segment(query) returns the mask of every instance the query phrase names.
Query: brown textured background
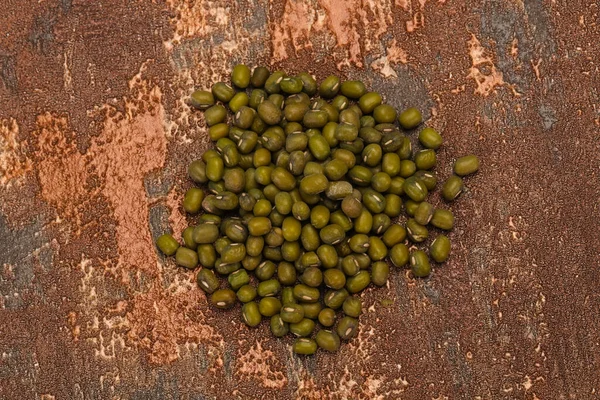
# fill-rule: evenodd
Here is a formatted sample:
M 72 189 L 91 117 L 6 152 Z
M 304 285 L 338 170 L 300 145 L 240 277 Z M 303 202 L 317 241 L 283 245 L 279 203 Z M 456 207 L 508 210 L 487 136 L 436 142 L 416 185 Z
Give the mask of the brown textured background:
M 592 1 L 309 0 L 305 1 L 135 0 L 2 0 L 0 10 L 0 399 L 9 399 L 563 399 L 596 399 L 600 390 L 600 4 Z M 417 105 L 445 138 L 439 173 L 448 176 L 453 155 L 475 152 L 483 159 L 480 174 L 468 179 L 469 190 L 452 208 L 459 218 L 453 239 L 453 258 L 428 279 L 415 281 L 396 271 L 387 288 L 366 291 L 360 335 L 336 354 L 297 359 L 289 350 L 290 340 L 271 340 L 267 325 L 251 331 L 239 322 L 239 311 L 213 312 L 188 274 L 157 254 L 151 241 L 171 225 L 177 233 L 186 225 L 179 202 L 186 187 L 185 166 L 208 145 L 202 116 L 189 110 L 183 101 L 192 90 L 224 79 L 235 62 L 259 63 L 293 72 L 308 70 L 321 79 L 331 73 L 363 79 L 396 106 Z

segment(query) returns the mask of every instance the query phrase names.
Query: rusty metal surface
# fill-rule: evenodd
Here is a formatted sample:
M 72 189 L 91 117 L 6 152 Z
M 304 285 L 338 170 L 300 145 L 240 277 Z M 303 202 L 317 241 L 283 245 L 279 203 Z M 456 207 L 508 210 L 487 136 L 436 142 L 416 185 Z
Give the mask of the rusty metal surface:
M 0 5 L 0 331 L 0 398 L 5 399 L 468 399 L 594 399 L 600 389 L 600 211 L 600 43 L 600 4 L 589 1 L 501 1 L 351 0 L 265 1 L 175 0 L 159 1 L 7 0 Z M 439 155 L 442 176 L 448 176 L 453 155 L 474 152 L 483 159 L 480 173 L 469 181 L 469 190 L 453 208 L 459 219 L 452 236 L 454 257 L 427 280 L 415 281 L 396 271 L 387 289 L 366 290 L 360 335 L 337 354 L 298 359 L 289 350 L 290 340 L 272 340 L 266 325 L 252 331 L 241 325 L 237 311 L 213 312 L 190 275 L 156 253 L 152 238 L 170 226 L 179 233 L 186 221 L 178 204 L 186 187 L 185 166 L 208 145 L 202 116 L 189 110 L 182 100 L 194 89 L 221 79 L 239 61 L 292 71 L 308 70 L 320 78 L 332 73 L 362 78 L 400 108 L 411 103 L 425 110 L 429 124 L 441 130 L 447 143 Z

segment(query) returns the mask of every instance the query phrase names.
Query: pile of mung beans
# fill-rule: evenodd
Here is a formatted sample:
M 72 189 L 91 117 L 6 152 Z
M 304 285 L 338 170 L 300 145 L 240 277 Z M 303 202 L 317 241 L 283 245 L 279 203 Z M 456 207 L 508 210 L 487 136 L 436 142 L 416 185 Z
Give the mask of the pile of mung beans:
M 399 270 L 409 266 L 414 277 L 427 277 L 431 270 L 430 258 L 437 263 L 444 263 L 450 255 L 450 240 L 441 232 L 453 230 L 454 213 L 427 202 L 428 196 L 438 185 L 436 174 L 432 170 L 436 164 L 436 151 L 442 144 L 442 136 L 429 126 L 421 129 L 422 115 L 415 107 L 399 113 L 376 92 L 368 92 L 363 82 L 329 76 L 319 85 L 308 72 L 290 76 L 281 71 L 270 72 L 266 67 L 249 68 L 240 64 L 232 68 L 231 84 L 216 82 L 209 91 L 199 90 L 191 94 L 190 105 L 203 111 L 208 133 L 215 146 L 189 165 L 188 173 L 195 186 L 185 192 L 183 207 L 194 222 L 182 232 L 183 246 L 169 234 L 161 235 L 156 242 L 159 249 L 183 267 L 197 270 L 197 283 L 210 297 L 210 303 L 218 309 L 229 309 L 240 301 L 242 321 L 254 328 L 267 318 L 274 336 L 296 335 L 292 350 L 298 354 L 313 354 L 319 349 L 337 351 L 342 340 L 349 340 L 357 335 L 362 303 L 357 295 L 371 284 L 385 286 L 391 265 Z M 441 185 L 441 196 L 448 202 L 454 201 L 464 190 L 463 177 L 479 170 L 479 159 L 472 154 L 456 159 L 453 175 Z M 410 136 L 417 136 L 421 149 L 413 153 Z

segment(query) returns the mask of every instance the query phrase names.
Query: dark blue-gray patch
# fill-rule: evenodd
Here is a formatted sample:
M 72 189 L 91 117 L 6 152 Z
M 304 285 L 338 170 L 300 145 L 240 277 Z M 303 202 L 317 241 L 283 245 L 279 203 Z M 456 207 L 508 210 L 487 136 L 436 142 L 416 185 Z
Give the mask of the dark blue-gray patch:
M 14 279 L 5 280 L 0 276 L 0 293 L 5 296 L 4 303 L 6 308 L 20 308 L 26 306 L 22 300 L 23 296 L 29 293 L 43 294 L 43 289 L 39 281 L 35 279 L 34 261 L 36 257 L 33 253 L 47 242 L 45 237 L 42 233 L 43 226 L 39 220 L 35 220 L 31 224 L 12 228 L 8 226 L 5 216 L 0 215 L 0 236 L 4 240 L 0 240 L 0 268 L 4 264 L 11 265 Z M 52 253 L 50 249 L 49 252 L 41 252 L 40 262 L 44 262 L 43 267 L 48 270 L 53 268 Z M 16 292 L 19 296 L 13 296 Z
M 540 105 L 538 112 L 542 120 L 542 125 L 544 130 L 548 130 L 552 129 L 555 123 L 558 122 L 558 118 L 556 116 L 556 111 L 551 107 L 547 105 Z
M 387 103 L 397 108 L 399 112 L 409 107 L 416 107 L 422 112 L 424 120 L 431 118 L 430 109 L 435 106 L 434 100 L 430 97 L 425 84 L 427 78 L 419 74 L 411 67 L 403 64 L 398 64 L 394 69 L 398 77 L 385 77 L 380 74 L 370 71 L 357 70 L 351 71 L 347 74 L 363 81 L 370 91 L 376 91 L 381 93 Z M 374 61 L 374 57 L 369 55 L 365 59 L 365 64 L 369 65 Z
M 533 69 L 529 67 L 531 62 L 541 58 L 547 60 L 554 54 L 556 47 L 552 34 L 548 13 L 544 8 L 541 0 L 533 0 L 524 2 L 523 13 L 518 9 L 518 5 L 498 0 L 486 0 L 481 11 L 481 38 L 494 41 L 496 45 L 497 68 L 502 72 L 506 82 L 517 86 L 517 92 L 524 92 L 536 78 Z M 514 39 L 518 40 L 518 51 L 516 61 L 509 50 Z
M 151 198 L 153 198 L 167 195 L 172 185 L 172 174 L 169 173 L 168 169 L 162 169 L 160 170 L 153 171 L 146 175 L 144 179 L 144 184 L 147 195 Z
M 264 32 L 268 24 L 268 11 L 267 7 L 262 7 L 260 1 L 256 0 L 251 0 L 247 7 L 252 10 L 252 17 L 244 21 L 244 27 L 249 31 L 259 31 Z
M 18 81 L 16 71 L 16 59 L 13 55 L 5 54 L 0 48 L 0 81 L 4 87 L 13 92 L 17 91 L 18 85 Z
M 54 26 L 56 23 L 56 16 L 49 12 L 45 12 L 45 13 L 36 17 L 30 30 L 28 40 L 33 48 L 44 55 L 49 54 L 50 46 L 55 39 L 54 32 Z

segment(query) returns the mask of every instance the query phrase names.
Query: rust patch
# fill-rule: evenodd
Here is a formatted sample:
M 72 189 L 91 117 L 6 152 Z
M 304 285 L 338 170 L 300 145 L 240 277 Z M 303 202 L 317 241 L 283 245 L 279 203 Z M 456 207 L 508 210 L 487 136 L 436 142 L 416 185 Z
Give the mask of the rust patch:
M 160 90 L 156 87 L 150 88 L 144 83 L 145 87 L 141 87 L 137 99 L 127 102 L 123 113 L 110 106 L 106 106 L 95 111 L 107 115 L 103 132 L 94 142 L 86 154 L 78 153 L 74 139 L 76 134 L 70 130 L 67 118 L 54 116 L 48 113 L 39 116 L 37 120 L 37 158 L 41 160 L 38 174 L 43 198 L 54 206 L 61 218 L 74 218 L 76 234 L 81 233 L 82 209 L 86 202 L 102 193 L 110 201 L 117 224 L 117 232 L 121 266 L 125 265 L 155 274 L 157 261 L 156 256 L 146 250 L 153 247 L 148 228 L 148 204 L 143 185 L 143 178 L 146 173 L 163 165 L 166 152 L 166 142 L 163 126 L 163 113 Z
M 423 28 L 425 25 L 425 17 L 422 11 L 419 11 L 414 13 L 411 20 L 406 21 L 406 31 L 410 33 L 411 33 L 415 31 L 420 28 Z
M 334 373 L 326 373 L 324 381 L 314 377 L 302 366 L 297 372 L 298 376 L 298 387 L 294 394 L 293 398 L 300 399 L 314 400 L 327 399 L 337 400 L 354 399 L 363 399 L 384 400 L 397 397 L 389 397 L 402 393 L 397 390 L 391 390 L 384 393 L 381 389 L 386 376 L 376 377 L 364 370 L 356 371 L 347 365 Z M 341 377 L 337 375 L 341 373 Z
M 199 310 L 198 304 L 205 303 L 203 294 L 193 284 L 186 287 L 179 287 L 173 290 L 165 290 L 158 282 L 152 286 L 148 293 L 141 294 L 136 297 L 133 303 L 131 312 L 127 314 L 127 319 L 131 328 L 127 335 L 128 340 L 134 345 L 149 352 L 148 360 L 154 364 L 163 364 L 171 362 L 179 358 L 180 354 L 180 345 L 188 343 L 219 343 L 223 340 L 211 327 L 201 322 L 205 318 Z M 219 367 L 222 363 L 219 357 L 212 360 L 213 366 Z
M 191 0 L 166 0 L 167 6 L 173 10 L 174 15 L 171 19 L 171 23 L 174 31 L 174 36 L 165 42 L 165 46 L 170 50 L 173 45 L 177 45 L 185 38 L 204 36 L 214 31 L 218 31 L 227 27 L 231 10 L 231 6 L 226 2 L 206 0 L 197 1 Z
M 302 61 L 305 54 L 315 53 L 322 57 L 333 57 L 339 70 L 345 67 L 355 67 L 362 68 L 365 54 L 381 55 L 382 51 L 380 40 L 384 35 L 389 34 L 390 27 L 394 24 L 393 15 L 393 5 L 391 1 L 355 0 L 344 2 L 332 0 L 315 0 L 311 2 L 302 2 L 290 0 L 285 2 L 282 13 L 272 19 L 271 28 L 271 45 L 273 49 L 273 61 L 286 63 L 290 58 Z M 309 63 L 306 68 L 315 67 Z
M 360 19 L 356 16 L 364 12 L 360 4 L 360 0 L 353 0 L 341 2 L 334 0 L 319 0 L 319 4 L 324 10 L 327 16 L 327 24 L 331 32 L 335 35 L 337 42 L 337 46 L 348 46 L 348 58 L 347 62 L 360 68 L 363 66 L 360 39 L 360 35 L 357 29 Z M 343 60 L 341 63 L 346 64 Z
M 288 384 L 288 380 L 283 373 L 284 367 L 282 362 L 274 352 L 264 347 L 260 340 L 254 343 L 249 350 L 239 352 L 234 373 L 244 378 L 250 378 L 254 380 L 256 384 L 269 389 L 282 389 Z
M 308 2 L 289 0 L 285 2 L 284 12 L 281 21 L 275 22 L 271 35 L 272 53 L 273 61 L 278 62 L 288 58 L 287 48 L 289 41 L 297 57 L 298 51 L 305 49 L 309 50 L 313 48 L 311 37 L 313 26 L 318 20 L 315 8 L 309 6 Z M 314 27 L 318 30 L 321 27 Z
M 120 265 L 124 268 L 135 268 L 155 274 L 157 261 L 156 256 L 147 250 L 154 246 L 148 228 L 148 203 L 143 184 L 145 174 L 164 165 L 166 153 L 166 140 L 163 127 L 164 113 L 161 103 L 161 94 L 158 87 L 140 89 L 139 98 L 130 103 L 126 102 L 126 112 L 122 114 L 109 107 L 101 111 L 108 114 L 115 113 L 114 117 L 106 120 L 102 134 L 90 149 L 89 156 L 96 173 L 103 179 L 102 192 L 111 203 L 113 208 L 113 214 L 117 221 L 117 234 L 120 256 Z
M 169 192 L 165 199 L 166 206 L 170 209 L 169 222 L 170 227 L 172 228 L 174 237 L 179 240 L 183 231 L 188 227 L 188 222 L 186 216 L 182 211 L 181 205 L 183 200 L 183 191 L 179 187 L 175 185 Z
M 77 151 L 74 132 L 70 128 L 67 117 L 55 115 L 47 112 L 38 116 L 36 120 L 37 129 L 34 135 L 36 139 L 35 146 L 36 150 L 35 155 L 39 165 L 37 173 L 41 188 L 41 196 L 56 209 L 57 214 L 66 219 L 76 218 L 75 225 L 80 225 L 77 207 L 85 201 L 91 194 L 86 192 L 85 184 L 88 176 L 86 158 Z
M 405 64 L 408 62 L 408 56 L 407 52 L 398 46 L 396 39 L 393 39 L 386 49 L 388 61 L 392 63 L 397 63 L 399 62 Z
M 415 7 L 412 6 L 415 1 L 409 0 L 396 0 L 395 4 L 409 14 L 410 19 L 405 21 L 405 28 L 408 33 L 413 33 L 418 29 L 425 28 L 425 6 L 428 0 L 419 0 L 415 2 L 419 4 Z M 445 0 L 439 0 L 438 3 L 443 4 L 445 3 Z
M 14 118 L 0 120 L 0 185 L 6 185 L 13 180 L 21 177 L 32 170 L 32 163 L 25 153 L 27 142 L 19 140 L 19 126 Z
M 139 74 L 130 81 L 130 87 L 137 96 L 132 99 L 125 99 L 125 110 L 121 113 L 111 106 L 105 105 L 93 111 L 92 115 L 101 114 L 106 116 L 102 133 L 92 144 L 88 156 L 95 175 L 101 180 L 101 192 L 111 203 L 115 220 L 119 259 L 117 265 L 93 266 L 83 267 L 92 282 L 104 270 L 111 270 L 115 277 L 120 277 L 122 285 L 139 284 L 141 272 L 153 277 L 148 290 L 142 289 L 132 291 L 130 301 L 115 304 L 116 315 L 105 320 L 104 324 L 108 329 L 96 328 L 93 340 L 97 356 L 112 358 L 121 350 L 131 346 L 144 349 L 151 363 L 160 364 L 169 363 L 180 357 L 179 347 L 184 344 L 213 343 L 221 340 L 208 325 L 202 322 L 204 318 L 197 307 L 204 297 L 194 283 L 193 274 L 187 274 L 184 282 L 178 277 L 180 272 L 169 263 L 169 271 L 164 272 L 154 250 L 154 245 L 149 230 L 149 200 L 144 189 L 143 180 L 147 173 L 164 165 L 167 149 L 164 127 L 165 119 L 160 90 L 141 78 Z M 175 230 L 181 232 L 186 223 L 177 203 L 179 194 L 172 188 L 167 197 L 167 204 L 171 209 L 171 219 Z M 89 285 L 84 288 L 84 295 L 93 301 L 95 294 L 95 286 Z M 219 364 L 220 351 L 216 351 L 214 363 Z M 92 303 L 88 309 L 95 313 L 96 305 Z
M 129 343 L 148 351 L 150 361 L 154 363 L 169 363 L 178 357 L 177 346 L 184 342 L 198 343 L 214 336 L 205 324 L 192 324 L 187 320 L 203 295 L 192 285 L 183 286 L 180 281 L 171 291 L 163 289 L 164 280 L 148 227 L 149 202 L 143 186 L 144 176 L 152 170 L 163 166 L 166 154 L 166 139 L 163 126 L 165 117 L 161 101 L 161 91 L 136 75 L 129 84 L 136 97 L 124 100 L 124 111 L 119 111 L 113 106 L 105 105 L 92 111 L 90 116 L 104 115 L 105 121 L 101 135 L 93 141 L 87 153 L 81 155 L 76 149 L 67 118 L 46 113 L 38 117 L 37 148 L 36 156 L 40 159 L 39 179 L 44 199 L 54 206 L 60 216 L 71 220 L 76 236 L 82 233 L 83 205 L 91 199 L 101 196 L 109 201 L 115 221 L 119 258 L 116 265 L 107 261 L 99 263 L 83 258 L 80 265 L 83 278 L 80 288 L 84 298 L 83 317 L 71 312 L 67 319 L 75 341 L 84 334 L 94 346 L 98 357 L 111 359 Z M 100 325 L 98 282 L 104 282 L 103 271 L 108 271 L 126 285 L 141 272 L 154 276 L 155 280 L 149 291 L 134 292 L 127 308 L 132 312 L 123 315 L 124 303 L 116 303 L 117 317 L 107 317 Z M 185 224 L 185 220 L 175 205 L 177 193 L 172 190 L 167 198 L 177 231 Z M 91 325 L 81 326 L 79 319 L 92 320 Z M 128 332 L 126 341 L 123 335 L 124 329 Z
M 396 6 L 397 6 L 401 8 L 405 11 L 410 12 L 412 8 L 411 4 L 411 0 L 396 0 L 395 2 Z

